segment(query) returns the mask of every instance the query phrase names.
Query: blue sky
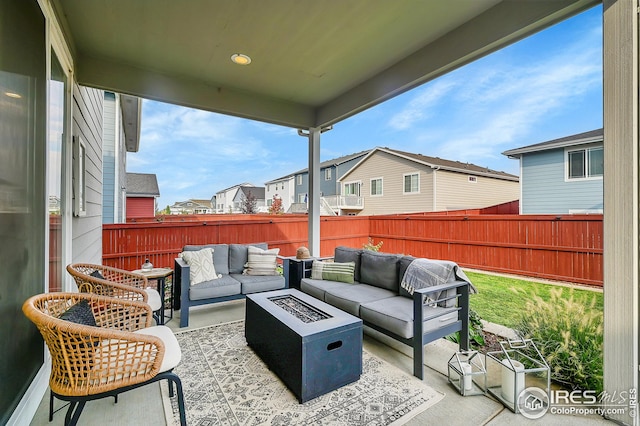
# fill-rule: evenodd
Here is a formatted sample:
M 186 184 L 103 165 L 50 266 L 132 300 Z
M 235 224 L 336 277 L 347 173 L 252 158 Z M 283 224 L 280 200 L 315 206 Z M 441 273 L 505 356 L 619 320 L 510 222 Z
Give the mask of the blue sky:
M 321 136 L 321 161 L 380 146 L 470 163 L 519 175 L 518 162 L 500 154 L 505 150 L 549 140 L 602 127 L 602 7 L 598 6 L 568 20 L 337 124 Z M 143 100 L 140 152 L 127 154 L 127 172 L 156 173 L 160 191 L 159 208 L 189 199 L 209 199 L 220 190 L 246 181 L 261 187 L 265 182 L 307 167 L 307 139 L 297 135 L 297 130 L 234 117 Z

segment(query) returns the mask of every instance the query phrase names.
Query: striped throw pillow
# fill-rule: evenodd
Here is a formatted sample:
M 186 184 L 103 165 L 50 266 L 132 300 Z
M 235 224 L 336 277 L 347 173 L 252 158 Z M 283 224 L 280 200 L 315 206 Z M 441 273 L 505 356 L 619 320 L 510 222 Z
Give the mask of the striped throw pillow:
M 334 262 L 313 261 L 312 268 L 311 278 L 315 279 L 337 281 L 347 283 L 354 283 L 355 262 L 346 262 L 342 263 Z
M 245 265 L 245 269 L 243 271 L 243 275 L 252 275 L 256 276 L 267 275 L 279 275 L 276 269 L 277 265 L 276 259 L 279 252 L 279 248 L 269 249 L 265 250 L 252 246 L 248 246 L 248 261 Z

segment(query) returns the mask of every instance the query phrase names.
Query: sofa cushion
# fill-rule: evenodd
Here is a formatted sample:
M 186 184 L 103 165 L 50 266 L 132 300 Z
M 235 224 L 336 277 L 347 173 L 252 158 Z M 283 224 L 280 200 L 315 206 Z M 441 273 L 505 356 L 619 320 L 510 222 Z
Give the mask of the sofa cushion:
M 349 284 L 332 281 L 317 280 L 310 278 L 302 278 L 300 285 L 300 290 L 305 293 L 310 295 L 320 300 L 325 301 L 325 294 L 326 290 L 342 286 L 351 286 L 354 284 Z
M 360 316 L 360 306 L 364 303 L 385 299 L 397 296 L 395 292 L 385 289 L 365 284 L 359 284 L 355 285 L 348 285 L 332 288 L 325 291 L 325 302 L 330 304 L 338 308 L 355 316 Z
M 346 262 L 342 263 L 336 262 L 323 262 L 314 260 L 312 266 L 311 278 L 315 279 L 337 281 L 347 283 L 354 283 L 354 274 L 355 262 Z
M 335 248 L 334 255 L 334 261 L 340 263 L 350 262 L 354 262 L 355 265 L 354 270 L 354 280 L 359 282 L 361 278 L 360 275 L 361 255 L 364 249 L 358 249 L 341 246 Z
M 236 280 L 229 275 L 222 275 L 221 278 L 201 283 L 190 287 L 189 292 L 189 300 L 198 300 L 218 297 L 234 295 L 240 294 L 241 290 L 241 286 L 240 282 Z
M 211 248 L 214 250 L 213 255 L 213 261 L 216 272 L 220 274 L 229 274 L 229 246 L 226 244 L 209 244 L 207 245 L 185 245 L 182 251 L 196 251 L 200 250 L 204 248 Z
M 189 251 L 180 253 L 179 256 L 183 258 L 190 267 L 190 285 L 195 285 L 204 282 L 216 279 L 218 278 L 213 262 L 213 248 L 205 248 L 197 251 Z
M 407 268 L 412 261 L 416 259 L 415 257 L 411 256 L 403 256 L 399 261 L 399 278 L 398 282 L 399 288 L 399 295 L 406 297 L 413 298 L 412 294 L 411 294 L 405 289 L 400 286 L 401 283 Z
M 364 250 L 361 255 L 360 278 L 360 282 L 364 284 L 368 284 L 393 291 L 398 295 L 399 287 L 398 282 L 399 260 L 401 256 L 398 255 L 374 252 L 369 250 Z
M 362 304 L 360 308 L 360 318 L 364 321 L 375 325 L 405 338 L 413 338 L 413 301 L 403 296 L 394 297 Z M 441 314 L 441 316 L 424 322 L 424 332 L 434 330 L 443 326 L 456 322 L 458 317 L 458 312 L 456 308 L 448 308 L 423 306 L 423 318 L 431 317 L 435 315 Z
M 260 248 L 252 246 L 247 247 L 248 259 L 243 270 L 243 275 L 267 276 L 278 275 L 277 269 L 277 256 L 279 253 L 279 248 L 269 249 L 264 250 Z
M 284 277 L 277 275 L 256 276 L 237 274 L 231 274 L 231 277 L 235 279 L 241 283 L 241 293 L 246 294 L 281 289 L 285 287 L 285 281 Z
M 249 245 L 263 249 L 267 249 L 268 247 L 266 243 L 258 243 L 254 244 L 229 244 L 229 274 L 241 274 L 248 260 L 248 247 Z

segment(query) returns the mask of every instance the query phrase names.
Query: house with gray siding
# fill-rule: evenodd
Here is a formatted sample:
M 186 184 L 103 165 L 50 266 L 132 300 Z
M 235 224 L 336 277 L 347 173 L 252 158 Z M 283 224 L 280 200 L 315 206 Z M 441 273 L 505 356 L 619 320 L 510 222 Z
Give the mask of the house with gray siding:
M 124 223 L 126 219 L 126 152 L 138 152 L 139 143 L 141 100 L 136 97 L 105 91 L 104 96 L 102 137 L 103 141 L 102 152 L 103 194 L 103 224 L 118 223 Z
M 604 133 L 602 128 L 586 132 L 505 151 L 503 154 L 520 162 L 520 214 L 574 214 L 603 213 L 603 180 L 604 164 L 603 151 Z

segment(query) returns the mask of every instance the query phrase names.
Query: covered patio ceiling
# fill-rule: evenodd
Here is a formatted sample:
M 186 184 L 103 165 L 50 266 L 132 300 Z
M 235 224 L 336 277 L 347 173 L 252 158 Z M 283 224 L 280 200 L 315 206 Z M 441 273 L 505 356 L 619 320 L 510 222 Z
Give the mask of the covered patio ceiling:
M 303 129 L 320 128 L 331 125 L 597 4 L 598 0 L 547 0 L 525 1 L 502 0 L 200 0 L 51 0 L 66 35 L 72 44 L 76 79 L 79 84 L 170 103 Z M 247 54 L 253 61 L 242 67 L 230 61 L 233 53 Z

